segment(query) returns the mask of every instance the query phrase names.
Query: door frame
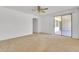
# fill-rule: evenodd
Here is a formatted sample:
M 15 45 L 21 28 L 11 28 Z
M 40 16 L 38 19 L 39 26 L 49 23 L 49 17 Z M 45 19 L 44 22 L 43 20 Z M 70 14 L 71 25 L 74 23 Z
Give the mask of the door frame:
M 39 33 L 38 32 L 38 22 L 37 18 L 32 18 L 33 24 L 33 34 Z M 34 19 L 37 23 L 37 31 L 35 33 L 34 30 Z

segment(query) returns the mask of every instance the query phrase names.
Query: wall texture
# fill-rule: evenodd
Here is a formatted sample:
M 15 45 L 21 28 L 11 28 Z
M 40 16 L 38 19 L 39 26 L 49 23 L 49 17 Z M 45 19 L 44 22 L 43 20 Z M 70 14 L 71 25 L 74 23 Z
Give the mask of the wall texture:
M 53 34 L 54 34 L 54 17 L 50 15 L 47 15 L 39 17 L 41 18 L 40 21 L 41 27 L 40 25 L 41 29 L 40 32 L 48 33 Z
M 6 8 L 0 7 L 0 40 L 9 39 L 7 38 L 12 38 L 25 35 L 32 34 L 33 32 L 33 22 L 32 21 L 33 15 L 23 13 L 18 11 L 12 10 Z

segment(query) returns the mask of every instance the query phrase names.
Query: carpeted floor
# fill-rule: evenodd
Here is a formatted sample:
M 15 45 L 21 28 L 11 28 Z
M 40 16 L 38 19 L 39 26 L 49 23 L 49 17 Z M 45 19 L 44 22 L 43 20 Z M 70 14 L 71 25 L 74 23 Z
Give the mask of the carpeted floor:
M 68 37 L 64 37 L 52 35 L 44 34 L 32 34 L 34 35 L 30 35 L 16 38 L 6 40 L 2 41 L 0 41 L 0 51 L 5 52 L 5 51 L 10 52 L 25 52 L 23 51 L 30 52 L 43 52 L 41 51 L 46 52 L 74 52 L 79 51 L 79 40 L 75 39 L 72 39 Z

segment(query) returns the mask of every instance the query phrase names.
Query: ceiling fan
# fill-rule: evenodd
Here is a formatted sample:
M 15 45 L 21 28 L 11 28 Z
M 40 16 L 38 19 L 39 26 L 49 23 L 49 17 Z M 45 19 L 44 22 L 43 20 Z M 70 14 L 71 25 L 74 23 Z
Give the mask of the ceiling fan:
M 32 10 L 38 13 L 46 13 L 46 10 L 48 10 L 48 8 L 44 8 L 40 6 L 37 6 Z

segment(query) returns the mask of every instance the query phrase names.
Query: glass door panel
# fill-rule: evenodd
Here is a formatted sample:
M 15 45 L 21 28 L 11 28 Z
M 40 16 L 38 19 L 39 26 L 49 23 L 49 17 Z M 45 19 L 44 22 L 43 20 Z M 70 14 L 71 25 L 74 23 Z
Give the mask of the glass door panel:
M 56 18 L 55 16 L 55 34 L 61 35 L 61 16 L 57 16 Z
M 62 35 L 67 36 L 71 36 L 71 15 L 66 15 L 62 16 Z

